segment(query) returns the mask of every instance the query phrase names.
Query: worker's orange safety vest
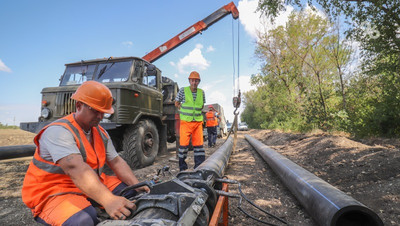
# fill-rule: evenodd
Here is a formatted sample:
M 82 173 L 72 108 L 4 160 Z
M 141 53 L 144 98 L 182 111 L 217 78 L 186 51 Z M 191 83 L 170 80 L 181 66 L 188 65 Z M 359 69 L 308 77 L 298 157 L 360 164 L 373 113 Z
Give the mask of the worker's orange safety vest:
M 75 120 L 72 114 L 67 116 L 56 121 L 45 127 L 35 136 L 34 141 L 37 147 L 24 179 L 22 190 L 22 197 L 23 201 L 32 211 L 34 216 L 37 216 L 41 211 L 47 199 L 53 196 L 71 193 L 84 195 L 81 190 L 77 188 L 69 176 L 65 174 L 60 165 L 43 159 L 40 155 L 40 151 L 39 140 L 44 131 L 51 125 L 60 125 L 71 131 L 75 139 L 84 161 L 98 174 L 101 181 L 104 181 L 105 175 L 103 171 L 106 160 L 106 150 L 108 137 L 104 129 L 100 126 L 92 128 L 93 143 L 94 149 L 86 137 L 83 131 Z
M 218 122 L 217 117 L 216 117 L 214 112 L 212 111 L 208 111 L 206 114 L 206 127 L 214 127 L 218 125 Z

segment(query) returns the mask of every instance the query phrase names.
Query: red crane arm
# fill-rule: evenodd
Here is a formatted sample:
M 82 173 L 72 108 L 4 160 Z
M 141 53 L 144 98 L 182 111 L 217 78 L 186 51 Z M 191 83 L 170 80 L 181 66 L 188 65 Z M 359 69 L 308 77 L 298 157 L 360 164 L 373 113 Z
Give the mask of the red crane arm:
M 166 42 L 149 53 L 142 58 L 149 62 L 153 62 L 167 53 L 177 47 L 204 30 L 230 13 L 235 20 L 239 17 L 239 12 L 234 3 L 230 1 L 230 3 L 224 6 L 217 10 L 213 13 L 202 20 L 194 24 Z

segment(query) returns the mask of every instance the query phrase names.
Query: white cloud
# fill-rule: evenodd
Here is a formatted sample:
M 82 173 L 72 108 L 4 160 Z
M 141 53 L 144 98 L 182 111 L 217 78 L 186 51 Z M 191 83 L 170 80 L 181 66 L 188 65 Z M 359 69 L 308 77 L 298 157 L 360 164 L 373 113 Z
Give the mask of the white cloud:
M 237 85 L 239 80 L 239 88 L 242 94 L 245 92 L 247 92 L 251 90 L 255 90 L 256 88 L 256 87 L 251 85 L 250 82 L 251 76 L 240 76 L 239 79 L 240 80 L 236 79 L 235 78 L 235 82 Z
M 1 59 L 0 60 L 0 71 L 9 72 L 11 72 L 11 69 L 5 65 Z
M 206 51 L 207 52 L 211 52 L 215 51 L 215 48 L 213 46 L 209 46 Z
M 207 83 L 202 83 L 201 88 L 202 86 L 202 88 L 206 93 L 209 90 L 213 90 L 217 87 L 222 85 L 223 87 L 226 81 L 221 79 L 219 80 L 214 80 L 205 82 Z
M 274 24 L 271 23 L 269 19 L 268 19 L 259 12 L 256 12 L 258 1 L 256 0 L 243 0 L 238 2 L 238 9 L 240 13 L 240 21 L 244 27 L 246 32 L 255 39 L 258 39 L 258 33 L 264 33 L 268 31 L 277 27 L 278 26 L 285 25 L 288 20 L 288 17 L 293 10 L 293 6 L 287 6 L 285 11 L 278 15 L 278 16 L 275 20 Z
M 207 104 L 218 103 L 222 103 L 227 101 L 227 98 L 225 94 L 219 91 L 213 91 L 210 93 L 206 93 L 207 95 Z
M 320 17 L 324 19 L 327 19 L 328 18 L 325 12 L 322 11 L 315 7 L 313 7 L 307 4 L 305 10 L 306 13 L 310 15 L 315 15 Z
M 203 55 L 201 50 L 204 46 L 200 44 L 197 44 L 195 48 L 187 55 L 180 59 L 178 63 L 176 63 L 178 69 L 181 74 L 187 73 L 186 69 L 193 70 L 205 70 L 210 66 L 210 62 L 205 59 Z M 175 65 L 175 64 L 170 63 L 171 65 Z
M 133 46 L 133 42 L 131 41 L 126 41 L 122 42 L 122 45 L 127 46 L 129 48 Z

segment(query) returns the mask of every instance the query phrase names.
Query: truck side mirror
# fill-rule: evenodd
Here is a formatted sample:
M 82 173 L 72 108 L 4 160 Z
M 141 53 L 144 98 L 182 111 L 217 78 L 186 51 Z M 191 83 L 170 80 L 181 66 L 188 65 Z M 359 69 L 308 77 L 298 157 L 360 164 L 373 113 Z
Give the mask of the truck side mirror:
M 146 72 L 148 76 L 155 76 L 157 74 L 156 67 L 153 65 L 151 64 L 147 66 Z

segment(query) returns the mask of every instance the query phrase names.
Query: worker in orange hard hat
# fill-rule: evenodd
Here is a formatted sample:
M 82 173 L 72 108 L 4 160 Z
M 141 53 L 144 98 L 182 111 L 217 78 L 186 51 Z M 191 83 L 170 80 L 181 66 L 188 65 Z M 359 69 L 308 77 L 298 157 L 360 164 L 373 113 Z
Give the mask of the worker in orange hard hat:
M 125 187 L 136 184 L 139 182 L 128 165 L 117 153 L 108 134 L 99 124 L 105 113 L 113 113 L 113 99 L 111 91 L 104 84 L 94 81 L 88 81 L 81 84 L 71 98 L 76 101 L 76 112 L 58 120 L 43 128 L 34 139 L 37 148 L 27 171 L 22 188 L 22 198 L 24 202 L 31 210 L 36 221 L 48 225 L 95 225 L 99 223 L 94 205 L 101 205 L 112 219 L 126 219 L 135 208 L 134 203 L 124 197 L 118 195 Z M 108 176 L 103 171 L 106 163 L 114 172 L 116 176 Z M 137 192 L 133 191 L 128 195 L 132 196 Z M 146 186 L 143 191 L 150 191 Z
M 219 114 L 212 105 L 209 105 L 208 107 L 208 111 L 206 114 L 206 123 L 208 139 L 208 147 L 214 147 L 216 143 L 217 135 L 217 130 L 218 124 Z
M 178 155 L 179 159 L 179 165 L 180 171 L 188 169 L 186 161 L 190 140 L 191 138 L 194 151 L 194 168 L 200 165 L 205 159 L 205 151 L 203 145 L 203 116 L 202 111 L 205 101 L 205 94 L 203 90 L 198 87 L 200 80 L 200 76 L 198 72 L 192 71 L 188 77 L 190 86 L 181 88 L 179 91 L 175 100 L 175 106 L 179 109 L 180 117 L 180 139 Z

